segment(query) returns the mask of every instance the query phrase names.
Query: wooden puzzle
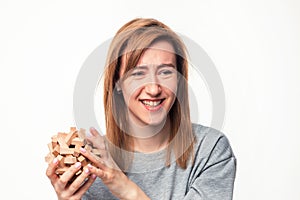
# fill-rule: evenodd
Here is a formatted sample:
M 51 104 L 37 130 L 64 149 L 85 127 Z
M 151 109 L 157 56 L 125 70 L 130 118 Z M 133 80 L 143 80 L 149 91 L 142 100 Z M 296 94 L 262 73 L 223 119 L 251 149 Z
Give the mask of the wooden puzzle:
M 72 180 L 82 172 L 84 167 L 88 165 L 93 163 L 83 156 L 80 151 L 80 148 L 84 148 L 89 151 L 98 156 L 100 156 L 99 150 L 94 148 L 89 144 L 87 142 L 86 138 L 85 129 L 78 130 L 74 127 L 71 127 L 69 133 L 58 132 L 57 135 L 52 136 L 51 141 L 48 145 L 49 151 L 48 155 L 45 158 L 46 162 L 49 163 L 56 157 L 59 162 L 58 168 L 56 170 L 56 174 L 60 176 L 66 171 L 67 171 L 69 167 L 77 162 L 81 162 L 81 169 L 77 172 L 75 176 Z

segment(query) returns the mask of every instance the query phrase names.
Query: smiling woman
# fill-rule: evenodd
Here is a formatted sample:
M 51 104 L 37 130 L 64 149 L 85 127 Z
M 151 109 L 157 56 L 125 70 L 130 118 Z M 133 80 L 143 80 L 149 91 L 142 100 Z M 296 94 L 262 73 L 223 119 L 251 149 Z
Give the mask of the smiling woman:
M 173 48 L 169 43 L 160 41 L 154 44 L 147 50 L 142 55 L 138 63 L 138 67 L 133 68 L 125 78 L 120 85 L 122 89 L 124 99 L 129 110 L 128 114 L 130 118 L 131 125 L 135 124 L 139 126 L 150 126 L 159 125 L 163 126 L 164 119 L 174 103 L 176 95 L 177 83 L 176 60 Z M 120 78 L 124 77 L 125 66 L 122 64 Z M 157 49 L 160 47 L 164 47 L 166 49 Z
M 106 136 L 101 136 L 94 128 L 90 129 L 91 135 L 88 139 L 93 145 L 101 151 L 101 159 L 82 149 L 80 153 L 94 164 L 89 166 L 71 183 L 67 183 L 79 169 L 77 163 L 60 177 L 55 174 L 55 170 L 58 165 L 57 159 L 50 163 L 47 172 L 59 199 L 181 199 L 208 199 L 223 200 L 232 199 L 233 188 L 236 168 L 236 161 L 228 140 L 222 133 L 214 129 L 191 123 L 188 93 L 188 60 L 185 46 L 177 34 L 164 24 L 154 19 L 138 19 L 130 21 L 117 32 L 112 42 L 108 53 L 104 78 L 104 100 L 106 127 Z
M 121 168 L 125 169 L 130 165 L 131 161 L 127 152 L 140 151 L 145 152 L 138 146 L 147 148 L 146 152 L 152 152 L 164 148 L 168 149 L 168 154 L 166 159 L 166 163 L 170 163 L 169 159 L 173 148 L 177 163 L 184 168 L 191 157 L 194 147 L 194 137 L 190 120 L 190 114 L 188 102 L 188 86 L 187 82 L 188 66 L 186 50 L 184 45 L 180 38 L 170 29 L 159 21 L 151 19 L 137 19 L 127 23 L 118 31 L 111 44 L 108 55 L 106 72 L 104 78 L 104 101 L 106 121 L 106 129 L 113 130 L 106 133 L 108 138 L 116 148 L 112 152 L 113 157 Z M 161 105 L 157 107 L 145 106 L 141 100 L 145 100 L 151 104 L 158 100 L 162 101 Z M 174 72 L 172 76 L 165 76 L 164 80 L 162 71 L 168 69 Z M 150 108 L 154 109 L 161 108 L 157 110 L 149 111 Z M 121 95 L 119 91 L 124 91 Z M 172 115 L 172 120 L 168 117 Z M 138 138 L 143 138 L 143 140 L 138 140 Z

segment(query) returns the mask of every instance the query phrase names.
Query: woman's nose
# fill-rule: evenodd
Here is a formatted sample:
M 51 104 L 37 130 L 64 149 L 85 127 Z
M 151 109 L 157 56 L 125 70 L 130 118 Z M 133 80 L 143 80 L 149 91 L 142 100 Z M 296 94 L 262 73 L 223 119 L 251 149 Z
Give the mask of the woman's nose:
M 155 97 L 160 95 L 162 91 L 161 88 L 161 86 L 157 83 L 150 83 L 146 85 L 145 88 L 145 92 L 149 95 Z
M 158 78 L 155 73 L 150 73 L 147 79 L 147 82 L 149 83 L 145 84 L 145 90 L 148 95 L 155 97 L 160 95 L 161 91 L 161 86 L 160 86 Z

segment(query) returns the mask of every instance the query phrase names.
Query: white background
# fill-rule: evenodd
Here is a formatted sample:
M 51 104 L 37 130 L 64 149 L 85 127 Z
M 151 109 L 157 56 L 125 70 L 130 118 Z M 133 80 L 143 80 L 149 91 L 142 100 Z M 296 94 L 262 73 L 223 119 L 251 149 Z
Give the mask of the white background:
M 47 144 L 57 131 L 67 131 L 70 126 L 74 125 L 72 108 L 74 83 L 81 66 L 89 54 L 100 44 L 111 37 L 121 25 L 136 17 L 150 17 L 158 19 L 167 24 L 174 30 L 187 36 L 199 44 L 208 54 L 215 64 L 223 82 L 226 96 L 226 120 L 222 130 L 228 137 L 238 160 L 238 167 L 233 199 L 241 200 L 274 199 L 300 200 L 299 182 L 300 176 L 300 88 L 300 3 L 296 0 L 281 0 L 175 1 L 152 0 L 148 1 L 84 1 L 72 0 L 32 1 L 0 0 L 0 83 L 1 98 L 0 102 L 1 146 L 0 183 L 1 199 L 55 199 L 55 194 L 45 174 L 46 164 L 43 157 L 48 153 Z M 203 124 L 208 125 L 210 108 L 209 101 L 201 105 L 206 112 L 200 113 Z

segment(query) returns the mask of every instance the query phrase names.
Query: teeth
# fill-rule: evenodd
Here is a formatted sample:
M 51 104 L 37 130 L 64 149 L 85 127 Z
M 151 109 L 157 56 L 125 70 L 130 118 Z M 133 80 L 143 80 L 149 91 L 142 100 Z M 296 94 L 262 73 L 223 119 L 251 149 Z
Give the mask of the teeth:
M 150 101 L 144 100 L 141 102 L 145 105 L 153 107 L 158 106 L 161 102 L 161 100 L 157 101 Z

